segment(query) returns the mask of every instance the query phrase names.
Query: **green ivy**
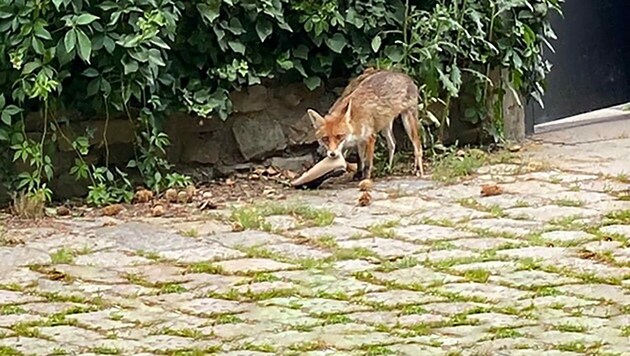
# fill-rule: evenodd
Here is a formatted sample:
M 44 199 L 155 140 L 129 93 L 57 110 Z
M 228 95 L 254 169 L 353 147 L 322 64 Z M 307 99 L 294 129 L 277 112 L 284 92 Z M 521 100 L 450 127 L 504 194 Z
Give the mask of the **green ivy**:
M 76 160 L 69 172 L 79 180 L 88 180 L 90 185 L 89 202 L 98 205 L 131 200 L 132 183 L 128 172 L 138 173 L 144 184 L 157 191 L 169 186 L 188 184 L 189 178 L 174 173 L 164 154 L 170 142 L 162 127 L 164 119 L 171 112 L 184 111 L 206 118 L 225 120 L 233 110 L 228 93 L 271 79 L 289 82 L 301 81 L 310 89 L 316 89 L 332 76 L 350 76 L 370 65 L 401 68 L 422 83 L 423 111 L 437 125 L 448 125 L 448 112 L 438 119 L 427 110 L 429 103 L 449 101 L 463 93 L 472 94 L 476 104 L 466 110 L 466 119 L 500 135 L 500 121 L 487 119 L 492 109 L 486 102 L 499 91 L 491 85 L 488 76 L 491 69 L 508 68 L 514 90 L 537 99 L 541 99 L 549 66 L 542 57 L 542 45 L 554 36 L 548 21 L 549 12 L 559 9 L 561 0 L 421 0 L 417 1 L 383 0 L 354 1 L 342 0 L 204 0 L 200 1 L 142 0 L 103 1 L 75 0 L 15 0 L 0 3 L 0 149 L 10 149 L 10 156 L 3 157 L 2 172 L 7 184 L 27 191 L 52 193 L 46 185 L 56 173 L 52 151 L 59 141 L 65 141 L 76 153 Z M 135 129 L 135 158 L 125 167 L 110 166 L 108 151 L 97 163 L 89 156 L 91 147 L 101 141 L 107 149 L 106 136 L 94 137 L 94 132 L 88 131 L 78 136 L 68 134 L 67 109 L 74 109 L 86 115 L 126 115 Z M 45 121 L 39 135 L 26 134 L 26 116 L 37 111 Z M 20 170 L 8 175 L 14 165 Z

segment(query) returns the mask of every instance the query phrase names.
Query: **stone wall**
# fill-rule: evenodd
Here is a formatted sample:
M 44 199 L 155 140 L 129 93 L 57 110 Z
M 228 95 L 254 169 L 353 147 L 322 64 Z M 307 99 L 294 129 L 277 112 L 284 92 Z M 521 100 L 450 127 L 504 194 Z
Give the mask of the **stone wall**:
M 302 83 L 278 87 L 267 87 L 259 84 L 241 92 L 233 92 L 231 96 L 234 112 L 226 121 L 196 119 L 182 115 L 170 118 L 165 129 L 172 141 L 172 145 L 169 152 L 169 160 L 177 164 L 210 166 L 223 173 L 229 172 L 245 163 L 259 163 L 273 157 L 288 157 L 305 152 L 305 146 L 310 148 L 315 141 L 311 122 L 305 113 L 309 107 L 324 113 L 336 98 L 335 92 L 321 87 L 313 91 L 308 90 Z
M 225 122 L 219 119 L 204 119 L 181 113 L 168 117 L 164 129 L 172 142 L 168 150 L 168 160 L 187 173 L 191 173 L 198 179 L 210 179 L 239 170 L 244 170 L 256 165 L 274 165 L 283 169 L 299 170 L 314 163 L 316 147 L 312 124 L 306 113 L 308 108 L 313 108 L 321 112 L 326 112 L 346 83 L 341 82 L 339 86 L 320 87 L 312 92 L 301 83 L 283 85 L 257 85 L 243 91 L 231 93 L 234 112 Z M 103 137 L 105 119 L 97 117 L 85 117 L 77 113 L 67 113 L 70 124 L 61 126 L 64 134 L 71 140 L 91 129 L 93 133 L 90 142 L 90 154 L 85 158 L 88 163 L 103 164 L 107 152 L 110 163 L 124 168 L 129 160 L 134 158 L 134 134 L 131 122 L 125 117 L 111 118 L 107 124 L 107 141 L 109 150 L 105 151 Z M 78 155 L 68 141 L 58 137 L 57 145 L 48 148 L 55 165 L 55 179 L 49 184 L 58 200 L 87 195 L 88 182 L 78 182 L 68 173 Z M 38 141 L 41 137 L 42 119 L 31 113 L 26 120 L 27 135 Z M 16 170 L 29 169 L 22 164 L 18 163 Z M 6 192 L 0 200 L 6 201 Z

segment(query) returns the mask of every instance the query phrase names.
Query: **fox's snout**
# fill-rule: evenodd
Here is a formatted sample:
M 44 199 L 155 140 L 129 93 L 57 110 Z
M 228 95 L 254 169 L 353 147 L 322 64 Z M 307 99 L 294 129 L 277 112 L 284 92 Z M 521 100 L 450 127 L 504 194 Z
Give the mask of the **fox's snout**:
M 328 151 L 327 154 L 329 158 L 336 158 L 338 155 L 338 153 L 334 151 Z

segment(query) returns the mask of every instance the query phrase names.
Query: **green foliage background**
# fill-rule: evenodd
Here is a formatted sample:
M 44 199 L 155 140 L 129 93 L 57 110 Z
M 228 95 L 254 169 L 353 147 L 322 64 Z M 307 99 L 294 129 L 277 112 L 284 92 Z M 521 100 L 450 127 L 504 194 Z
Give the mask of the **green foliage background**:
M 5 185 L 49 198 L 52 194 L 45 183 L 53 177 L 55 168 L 50 153 L 57 140 L 68 140 L 78 155 L 70 173 L 91 182 L 88 202 L 100 205 L 131 198 L 131 184 L 124 168 L 137 170 L 145 184 L 155 190 L 187 183 L 187 178 L 172 172 L 164 154 L 170 140 L 161 130 L 163 119 L 170 111 L 183 111 L 224 121 L 233 109 L 227 93 L 269 79 L 291 82 L 302 81 L 312 90 L 333 76 L 350 77 L 369 65 L 400 68 L 413 76 L 421 86 L 424 117 L 436 127 L 448 125 L 448 110 L 437 117 L 426 109 L 434 103 L 448 104 L 452 98 L 465 94 L 475 99 L 464 114 L 469 122 L 482 125 L 495 140 L 501 138 L 501 120 L 491 113 L 502 94 L 503 89 L 492 85 L 488 77 L 492 69 L 508 69 L 512 89 L 540 101 L 544 90 L 544 79 L 551 66 L 542 57 L 543 46 L 555 37 L 548 21 L 551 12 L 560 10 L 561 0 L 364 0 L 211 0 L 195 1 L 149 0 L 98 1 L 82 0 L 5 0 L 0 3 L 0 150 L 10 153 L 1 165 Z M 97 164 L 87 163 L 85 158 L 90 150 L 90 132 L 71 140 L 64 133 L 68 121 L 62 114 L 67 107 L 89 115 L 126 114 L 136 127 L 136 157 L 126 167 L 110 167 L 107 156 Z M 24 117 L 30 111 L 40 111 L 45 120 L 39 138 L 25 133 Z M 22 171 L 12 172 L 13 162 L 21 162 Z M 440 141 L 430 134 L 430 146 Z

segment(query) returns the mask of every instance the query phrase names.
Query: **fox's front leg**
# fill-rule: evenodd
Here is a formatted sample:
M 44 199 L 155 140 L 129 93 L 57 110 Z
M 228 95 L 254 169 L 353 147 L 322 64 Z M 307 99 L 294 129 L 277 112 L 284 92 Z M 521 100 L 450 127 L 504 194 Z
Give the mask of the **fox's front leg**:
M 357 166 L 357 170 L 353 177 L 353 180 L 359 180 L 363 179 L 364 175 L 365 163 L 365 156 L 366 144 L 362 142 L 359 142 L 356 147 L 358 158 L 359 158 Z
M 371 135 L 367 140 L 366 145 L 366 165 L 365 169 L 366 173 L 364 175 L 364 179 L 370 179 L 373 166 L 374 153 L 375 149 L 376 136 L 375 135 Z

